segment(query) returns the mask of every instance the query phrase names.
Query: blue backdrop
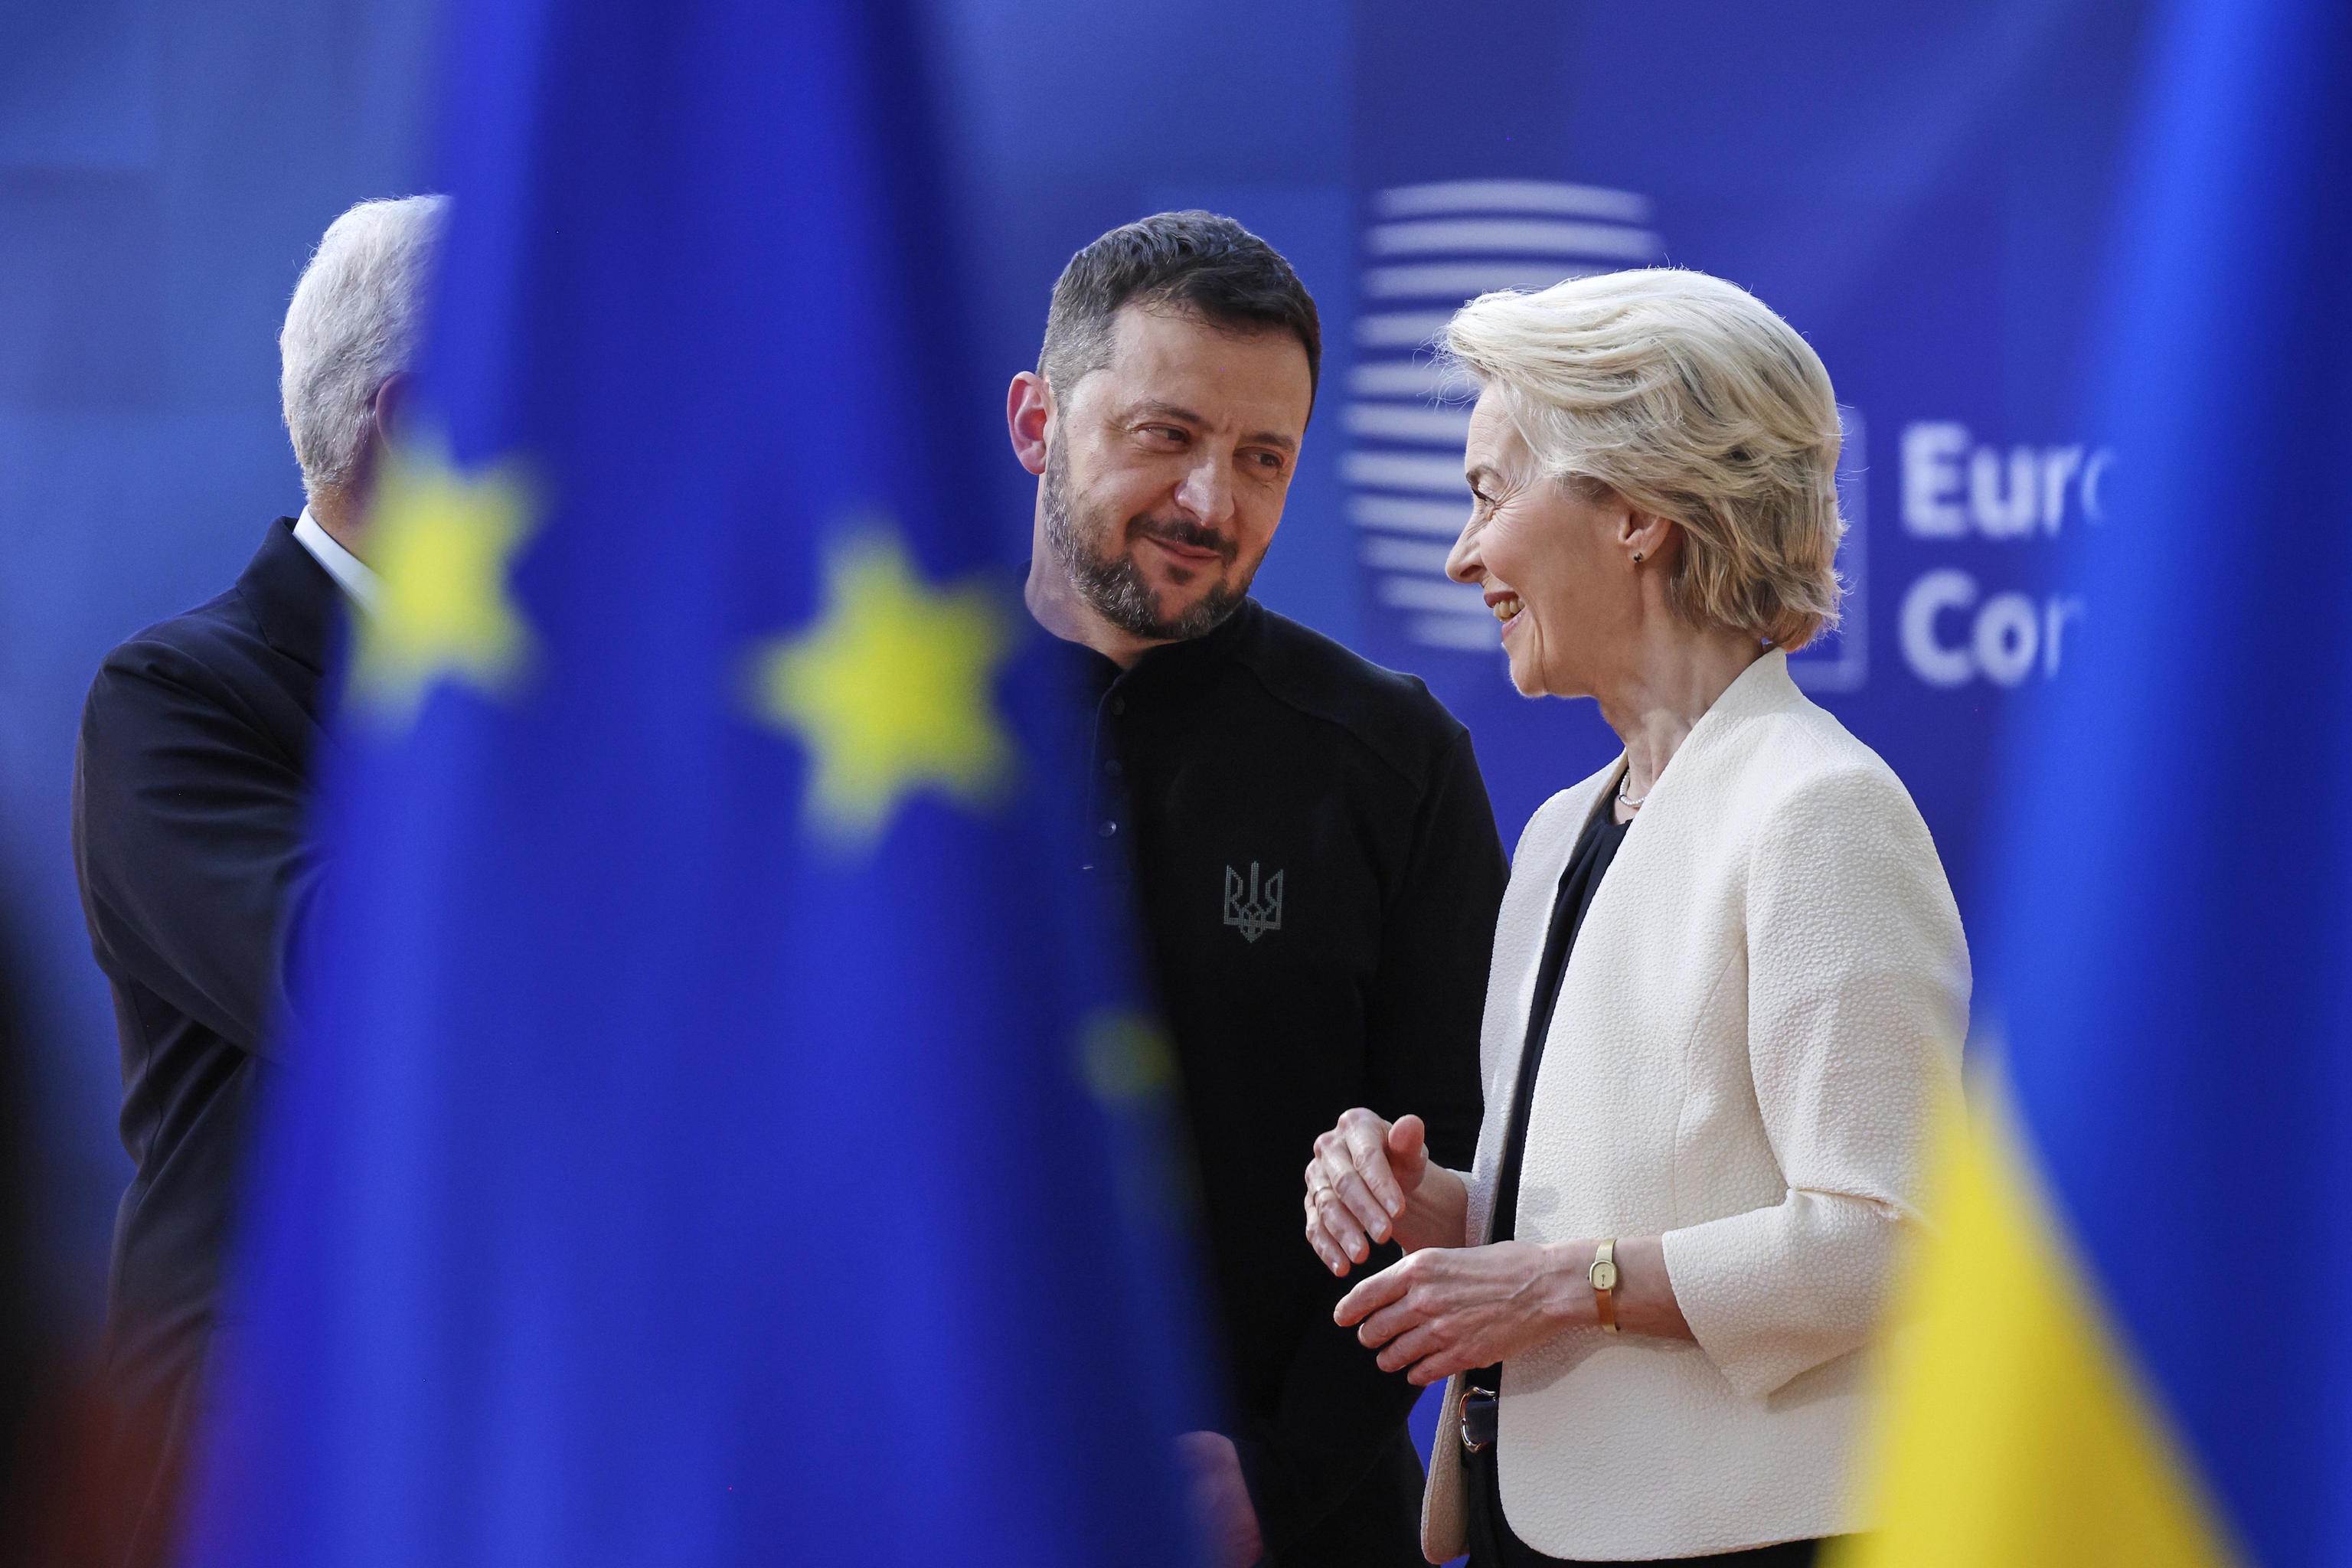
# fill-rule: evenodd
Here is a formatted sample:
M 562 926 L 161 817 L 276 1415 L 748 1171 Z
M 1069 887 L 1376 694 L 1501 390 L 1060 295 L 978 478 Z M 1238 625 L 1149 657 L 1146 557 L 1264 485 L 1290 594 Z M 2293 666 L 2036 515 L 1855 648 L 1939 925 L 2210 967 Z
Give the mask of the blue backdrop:
M 1906 778 L 1937 836 L 1980 953 L 1990 947 L 1975 871 L 2004 707 L 2067 670 L 2067 648 L 2099 634 L 2098 610 L 2057 573 L 2058 541 L 2100 523 L 2112 456 L 2087 439 L 2080 410 L 2147 8 L 2135 0 L 1948 0 L 1758 8 L 1686 0 L 1531 0 L 1088 3 L 1085 0 L 932 0 L 982 350 L 1003 377 L 1033 362 L 1048 289 L 1071 250 L 1142 210 L 1192 204 L 1231 212 L 1290 254 L 1326 312 L 1327 390 L 1260 595 L 1387 663 L 1420 672 L 1473 730 L 1507 840 L 1546 795 L 1596 767 L 1614 747 L 1589 704 L 1527 703 L 1507 689 L 1488 620 L 1435 570 L 1458 507 L 1459 412 L 1429 404 L 1415 348 L 1465 293 L 1657 258 L 1718 272 L 1758 291 L 1820 348 L 1848 414 L 1851 606 L 1846 632 L 1801 661 L 1811 689 Z M 128 1171 L 111 1131 L 116 1092 L 111 1019 L 81 931 L 65 843 L 71 735 L 88 675 L 113 640 L 224 586 L 299 485 L 277 418 L 275 330 L 309 245 L 343 205 L 425 183 L 432 18 L 420 0 L 97 0 L 73 6 L 0 6 L 0 862 L 39 984 L 58 1281 L 69 1311 L 94 1312 L 112 1203 Z M 1031 483 L 1008 456 L 971 479 L 994 501 L 1008 553 L 1025 547 Z

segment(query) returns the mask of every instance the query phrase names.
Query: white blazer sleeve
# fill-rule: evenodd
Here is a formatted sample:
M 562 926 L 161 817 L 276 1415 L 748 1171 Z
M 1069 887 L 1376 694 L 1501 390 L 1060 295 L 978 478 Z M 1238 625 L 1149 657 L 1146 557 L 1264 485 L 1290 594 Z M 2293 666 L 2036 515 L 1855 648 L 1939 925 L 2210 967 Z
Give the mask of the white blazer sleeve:
M 1812 779 L 1773 805 L 1753 843 L 1746 910 L 1748 1053 L 1757 1104 L 1788 1189 L 1780 1204 L 1668 1232 L 1662 1239 L 1668 1275 L 1697 1342 L 1738 1394 L 1757 1399 L 1864 1342 L 1878 1311 L 1899 1225 L 1916 1218 L 1925 1134 L 1942 1094 L 1957 1094 L 1970 983 L 1968 954 L 1956 907 L 1926 826 L 1899 782 L 1881 768 L 1853 768 Z

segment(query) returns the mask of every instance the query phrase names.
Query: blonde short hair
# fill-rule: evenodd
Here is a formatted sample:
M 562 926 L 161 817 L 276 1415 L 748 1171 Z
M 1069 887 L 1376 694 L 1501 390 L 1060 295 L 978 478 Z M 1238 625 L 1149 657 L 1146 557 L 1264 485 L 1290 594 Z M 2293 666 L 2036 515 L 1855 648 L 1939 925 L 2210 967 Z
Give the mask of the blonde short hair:
M 1737 629 L 1792 650 L 1837 623 L 1841 586 L 1833 563 L 1844 530 L 1834 486 L 1842 436 L 1832 386 L 1822 361 L 1801 336 L 1756 298 L 1733 284 L 1696 271 L 1660 268 L 1585 276 L 1535 292 L 1487 293 L 1460 309 L 1444 335 L 1445 355 L 1501 403 L 1549 477 L 1562 482 L 1599 482 L 1636 508 L 1679 523 L 1685 535 L 1669 601 L 1692 622 Z

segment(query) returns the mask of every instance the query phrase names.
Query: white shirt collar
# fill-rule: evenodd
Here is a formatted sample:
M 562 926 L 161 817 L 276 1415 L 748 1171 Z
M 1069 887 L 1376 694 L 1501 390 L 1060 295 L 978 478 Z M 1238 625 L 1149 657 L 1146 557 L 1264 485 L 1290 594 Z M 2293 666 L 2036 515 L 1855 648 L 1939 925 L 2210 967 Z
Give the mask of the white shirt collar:
M 381 594 L 380 580 L 373 571 L 325 531 L 306 505 L 293 529 L 294 536 L 362 611 L 373 615 L 377 608 Z

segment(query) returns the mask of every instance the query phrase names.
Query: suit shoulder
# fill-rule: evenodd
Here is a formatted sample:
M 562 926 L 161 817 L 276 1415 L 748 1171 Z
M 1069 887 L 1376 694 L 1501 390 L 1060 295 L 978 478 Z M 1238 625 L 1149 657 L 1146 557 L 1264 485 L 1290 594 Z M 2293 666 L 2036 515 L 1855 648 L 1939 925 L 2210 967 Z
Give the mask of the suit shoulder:
M 1834 715 L 1809 700 L 1770 716 L 1762 723 L 1763 750 L 1773 759 L 1775 773 L 1793 787 L 1802 787 L 1829 780 L 1869 781 L 1860 787 L 1903 787 L 1892 769 L 1874 750 L 1853 735 Z
M 1928 838 L 1925 821 L 1906 786 L 1887 762 L 1825 710 L 1808 703 L 1805 710 L 1778 716 L 1769 728 L 1759 775 L 1770 781 L 1759 819 L 1769 839 L 1826 833 L 1889 832 L 1906 837 Z
M 233 588 L 189 610 L 147 626 L 116 646 L 103 658 L 86 703 L 85 721 L 116 707 L 142 705 L 172 692 L 194 693 L 227 700 L 241 684 L 239 674 L 256 668 L 268 655 L 268 647 L 241 595 Z
M 242 594 L 234 586 L 189 609 L 151 625 L 130 637 L 110 652 L 105 664 L 132 666 L 149 658 L 179 659 L 209 666 L 226 658 L 244 663 L 262 643 L 261 630 Z
M 1244 660 L 1270 696 L 1298 712 L 1338 728 L 1419 787 L 1426 786 L 1447 753 L 1467 732 L 1419 678 L 1379 666 L 1328 637 L 1259 605 L 1259 622 Z

